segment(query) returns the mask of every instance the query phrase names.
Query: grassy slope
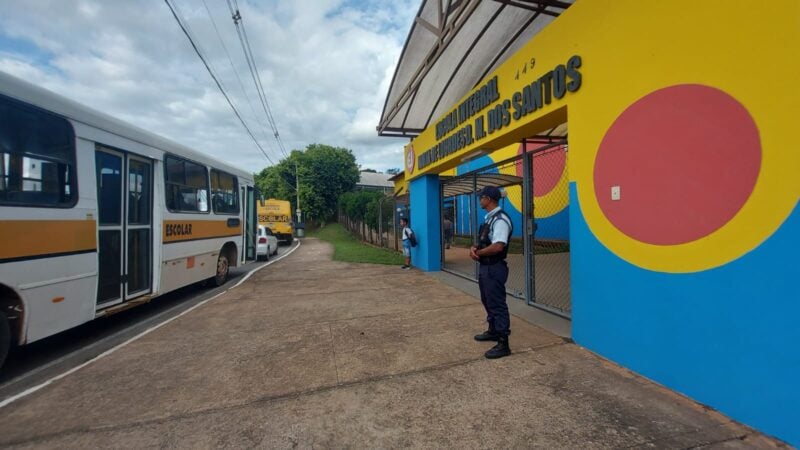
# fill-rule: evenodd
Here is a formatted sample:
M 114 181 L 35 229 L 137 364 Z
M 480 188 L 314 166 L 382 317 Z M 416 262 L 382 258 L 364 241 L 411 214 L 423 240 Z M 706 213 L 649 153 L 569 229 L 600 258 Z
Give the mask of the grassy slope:
M 336 223 L 332 223 L 321 229 L 311 232 L 309 236 L 318 238 L 329 242 L 333 244 L 335 249 L 333 259 L 339 261 L 362 263 L 385 264 L 401 264 L 404 262 L 402 255 L 392 250 L 378 248 L 367 245 L 360 242 L 351 236 L 345 228 Z

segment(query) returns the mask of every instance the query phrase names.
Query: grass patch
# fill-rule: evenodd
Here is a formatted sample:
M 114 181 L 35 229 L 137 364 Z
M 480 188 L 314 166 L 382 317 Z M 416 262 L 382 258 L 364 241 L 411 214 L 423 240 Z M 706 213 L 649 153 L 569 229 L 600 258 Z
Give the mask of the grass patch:
M 323 228 L 312 231 L 307 235 L 329 242 L 334 245 L 334 260 L 347 262 L 398 265 L 403 264 L 404 260 L 402 255 L 392 250 L 384 249 L 375 247 L 362 243 L 353 237 L 344 227 L 337 223 L 333 223 L 327 225 Z

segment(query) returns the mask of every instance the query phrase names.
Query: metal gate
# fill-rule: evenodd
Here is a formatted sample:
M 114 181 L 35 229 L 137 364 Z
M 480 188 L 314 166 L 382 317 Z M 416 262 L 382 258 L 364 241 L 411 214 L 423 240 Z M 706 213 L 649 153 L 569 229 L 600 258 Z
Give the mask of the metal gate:
M 527 144 L 526 160 L 531 176 L 532 210 L 528 216 L 532 218 L 530 249 L 528 260 L 531 276 L 529 280 L 532 285 L 529 290 L 533 293 L 530 303 L 549 309 L 567 316 L 571 315 L 570 274 L 569 205 L 569 179 L 567 169 L 568 146 L 566 142 L 544 145 L 538 144 Z
M 509 245 L 508 257 L 509 277 L 506 286 L 507 293 L 530 304 L 567 317 L 571 314 L 569 267 L 568 177 L 566 160 L 567 150 L 566 141 L 553 144 L 523 144 L 526 151 L 515 157 L 496 163 L 477 168 L 471 167 L 479 164 L 480 160 L 462 165 L 464 173 L 453 177 L 441 177 L 442 249 L 443 270 L 477 282 L 478 264 L 469 258 L 469 248 L 477 239 L 477 231 L 487 212 L 479 208 L 476 192 L 488 185 L 500 187 L 503 194 L 499 204 L 511 217 L 514 230 Z

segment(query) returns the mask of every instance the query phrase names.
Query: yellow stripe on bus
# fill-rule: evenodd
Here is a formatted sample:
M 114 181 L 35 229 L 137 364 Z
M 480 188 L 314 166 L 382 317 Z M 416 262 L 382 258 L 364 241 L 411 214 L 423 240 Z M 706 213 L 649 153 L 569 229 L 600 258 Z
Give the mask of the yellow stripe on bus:
M 0 260 L 38 256 L 50 254 L 58 254 L 91 251 L 96 250 L 96 222 L 92 220 L 61 220 L 57 221 L 45 220 L 2 220 L 0 224 L 0 234 L 3 238 L 3 243 L 0 247 Z
M 162 238 L 165 243 L 233 236 L 237 236 L 241 235 L 241 225 L 237 225 L 232 227 L 228 226 L 227 220 L 218 221 L 186 220 L 172 220 L 163 222 Z

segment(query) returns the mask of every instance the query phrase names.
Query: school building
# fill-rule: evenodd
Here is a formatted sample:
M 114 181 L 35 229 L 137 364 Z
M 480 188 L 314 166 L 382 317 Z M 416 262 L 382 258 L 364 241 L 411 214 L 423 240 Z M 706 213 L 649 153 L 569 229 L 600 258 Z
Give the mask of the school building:
M 800 59 L 800 1 L 786 0 L 758 3 L 723 0 L 696 1 L 686 0 L 538 0 L 423 0 L 399 61 L 378 128 L 381 135 L 410 137 L 404 152 L 404 174 L 395 178 L 397 192 L 408 196 L 411 225 L 421 242 L 412 252 L 412 264 L 425 271 L 444 270 L 475 279 L 475 265 L 464 255 L 484 217 L 473 193 L 488 184 L 506 191 L 501 204 L 515 222 L 509 257 L 508 297 L 569 320 L 575 343 L 742 422 L 797 446 L 800 442 L 800 266 L 796 260 L 800 247 L 800 153 L 792 136 L 800 116 Z

